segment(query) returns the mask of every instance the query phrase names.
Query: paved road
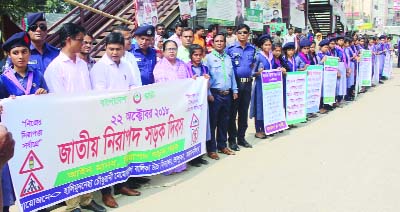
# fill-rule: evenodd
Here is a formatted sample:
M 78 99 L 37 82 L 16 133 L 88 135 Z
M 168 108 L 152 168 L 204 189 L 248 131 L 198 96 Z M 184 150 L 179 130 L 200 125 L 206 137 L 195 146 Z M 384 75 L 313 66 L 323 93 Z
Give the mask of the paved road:
M 151 183 L 143 188 L 141 197 L 116 197 L 121 207 L 112 211 L 123 212 L 127 211 L 142 212 L 249 212 L 261 211 L 271 212 L 400 212 L 400 128 L 398 124 L 400 117 L 400 69 L 395 69 L 394 78 L 362 95 L 356 101 L 302 125 L 298 128 L 286 131 L 278 136 L 264 140 L 254 139 L 254 128 L 251 125 L 247 139 L 254 144 L 254 148 L 241 150 L 236 156 L 224 156 L 218 161 L 212 161 L 210 165 L 199 168 L 190 167 L 186 172 L 170 176 L 153 176 Z M 100 203 L 99 194 L 95 194 Z
M 153 177 L 151 186 L 142 190 L 144 195 L 139 198 L 120 197 L 119 201 L 125 205 L 114 211 L 123 211 L 150 212 L 154 211 L 195 212 L 245 212 L 249 211 L 292 212 L 400 212 L 400 128 L 397 121 L 400 120 L 400 69 L 396 69 L 393 79 L 359 97 L 358 101 L 354 102 L 299 127 L 267 140 L 254 139 L 254 129 L 249 130 L 248 140 L 254 144 L 254 148 L 241 151 L 235 156 L 228 156 L 203 168 L 192 168 L 184 173 L 173 176 L 161 176 Z

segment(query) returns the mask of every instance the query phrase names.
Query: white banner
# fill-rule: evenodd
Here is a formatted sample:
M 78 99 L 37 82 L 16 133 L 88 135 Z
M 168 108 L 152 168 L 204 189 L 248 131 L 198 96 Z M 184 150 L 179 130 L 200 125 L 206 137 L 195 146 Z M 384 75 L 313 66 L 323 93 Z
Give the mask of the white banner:
M 293 26 L 304 29 L 305 27 L 305 14 L 304 12 L 306 8 L 305 0 L 290 0 L 290 22 Z
M 288 128 L 286 121 L 284 106 L 283 97 L 283 81 L 282 72 L 279 70 L 271 70 L 262 72 L 262 83 L 263 105 L 264 125 L 265 133 L 268 135 L 284 130 Z
M 331 104 L 335 103 L 336 90 L 338 69 L 339 62 L 337 57 L 327 57 L 327 59 L 324 63 L 324 67 L 323 86 L 323 103 L 326 104 Z
M 196 80 L 188 79 L 145 86 L 124 92 L 102 93 L 93 92 L 76 95 L 60 95 L 50 94 L 38 96 L 31 95 L 18 97 L 14 100 L 9 100 L 2 102 L 4 109 L 2 120 L 13 135 L 16 142 L 14 158 L 9 162 L 11 174 L 14 184 L 15 192 L 21 211 L 31 211 L 47 207 L 61 201 L 120 182 L 124 182 L 131 176 L 142 176 L 158 174 L 174 168 L 200 155 L 205 153 L 207 109 L 207 81 L 203 77 Z
M 372 84 L 372 51 L 370 50 L 362 50 L 361 53 L 361 59 L 359 63 L 359 79 L 360 79 L 359 83 L 361 83 L 360 86 L 371 86 Z
M 380 66 L 380 62 L 381 62 L 379 58 L 380 56 L 381 55 L 377 55 L 376 57 L 375 55 L 375 63 L 373 67 L 374 70 L 372 80 L 372 84 L 374 85 L 378 85 L 379 83 L 380 72 L 379 68 Z
M 308 74 L 307 79 L 307 113 L 314 113 L 319 111 L 322 87 L 323 71 L 323 66 L 321 65 L 312 65 L 307 67 L 307 70 L 306 70 Z
M 384 68 L 382 74 L 382 76 L 389 78 L 390 78 L 390 75 L 392 67 L 391 60 L 391 56 L 389 51 L 386 51 L 386 53 L 384 63 Z
M 251 1 L 250 4 L 250 8 L 255 9 L 259 9 L 263 11 L 263 23 L 265 24 L 273 22 L 278 23 L 282 23 L 282 15 L 281 4 L 281 0 L 257 0 L 255 1 Z
M 136 7 L 136 19 L 138 26 L 149 25 L 151 25 L 156 26 L 158 23 L 157 0 L 135 0 Z
M 307 105 L 307 71 L 299 71 L 297 72 L 287 72 L 286 81 L 286 116 L 287 124 L 291 125 L 292 124 L 300 123 L 306 121 Z
M 234 26 L 244 22 L 243 5 L 243 1 L 223 0 L 208 0 L 207 3 L 207 21 L 211 23 L 214 23 L 219 24 L 223 26 Z
M 193 17 L 197 15 L 196 7 L 196 3 L 195 0 L 179 0 L 179 5 L 180 15 L 182 16 Z

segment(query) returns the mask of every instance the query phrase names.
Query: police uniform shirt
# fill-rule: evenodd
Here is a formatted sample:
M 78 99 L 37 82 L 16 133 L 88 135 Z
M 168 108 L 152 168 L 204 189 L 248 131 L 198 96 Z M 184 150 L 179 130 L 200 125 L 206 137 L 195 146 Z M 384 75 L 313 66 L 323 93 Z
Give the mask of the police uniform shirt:
M 253 63 L 255 62 L 255 58 L 256 48 L 248 42 L 244 48 L 241 47 L 239 42 L 235 42 L 233 45 L 229 46 L 226 50 L 227 54 L 231 57 L 233 68 L 236 75 L 236 77 L 243 78 L 250 78 L 252 75 L 251 71 Z
M 155 49 L 151 48 L 148 48 L 146 56 L 144 53 L 143 55 L 143 53 L 139 46 L 136 44 L 132 52 L 136 58 L 137 63 L 141 74 L 141 77 L 142 85 L 154 84 L 154 77 L 153 72 L 155 65 L 157 61 L 156 53 Z
M 54 59 L 59 55 L 60 50 L 53 46 L 47 43 L 45 43 L 43 47 L 43 54 L 40 54 L 38 50 L 31 44 L 30 48 L 31 52 L 31 55 L 28 64 L 29 67 L 42 73 L 42 76 L 48 66 L 52 61 Z

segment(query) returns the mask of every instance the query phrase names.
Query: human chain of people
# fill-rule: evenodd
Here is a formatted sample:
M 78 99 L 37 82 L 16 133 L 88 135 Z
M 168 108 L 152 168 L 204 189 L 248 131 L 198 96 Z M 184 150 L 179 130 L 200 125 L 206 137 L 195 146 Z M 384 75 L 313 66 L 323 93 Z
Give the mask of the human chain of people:
M 65 199 L 66 211 L 79 212 L 83 209 L 99 212 L 120 206 L 112 193 L 130 196 L 140 196 L 141 192 L 137 190 L 141 185 L 149 183 L 150 179 L 140 176 L 159 174 L 169 175 L 179 173 L 187 169 L 187 164 L 198 167 L 209 163 L 203 155 L 212 160 L 220 160 L 219 154 L 236 155 L 243 148 L 253 148 L 252 144 L 246 140 L 249 119 L 254 121 L 256 139 L 265 139 L 326 113 L 357 99 L 357 96 L 391 78 L 394 49 L 391 45 L 389 36 L 364 36 L 354 32 L 340 32 L 323 37 L 319 32 L 309 37 L 293 27 L 285 28 L 288 34 L 280 38 L 280 32 L 273 35 L 266 33 L 256 37 L 250 42 L 251 28 L 243 21 L 235 26 L 209 25 L 206 34 L 204 26 L 189 27 L 180 22 L 175 25 L 173 36 L 167 37 L 164 24 L 140 25 L 132 34 L 130 28 L 123 24 L 115 26 L 105 38 L 105 53 L 98 60 L 91 57 L 94 38 L 84 27 L 74 23 L 64 23 L 59 30 L 59 49 L 46 42 L 48 25 L 43 11 L 26 15 L 27 30 L 13 35 L 3 43 L 2 48 L 8 56 L 0 78 L 0 98 L 9 101 L 22 101 L 22 96 L 40 99 L 35 95 L 44 95 L 48 98 L 57 97 L 59 101 L 67 100 L 71 96 L 87 95 L 93 97 L 92 90 L 102 94 L 95 102 L 101 108 L 113 111 L 117 108 L 128 106 L 129 110 L 121 110 L 108 114 L 102 135 L 93 136 L 91 131 L 82 128 L 68 140 L 57 141 L 58 157 L 45 160 L 54 160 L 65 166 L 99 157 L 99 139 L 104 138 L 100 151 L 105 155 L 128 151 L 140 146 L 139 141 L 147 141 L 148 151 L 142 159 L 143 163 L 133 160 L 125 160 L 124 166 L 118 167 L 117 159 L 108 167 L 94 173 L 94 168 L 87 168 L 83 173 L 89 177 L 105 176 L 107 171 L 121 173 L 114 180 L 98 182 L 98 187 L 82 189 L 71 186 L 61 193 L 41 182 L 40 175 L 45 159 L 36 156 L 37 149 L 46 144 L 48 123 L 46 118 L 32 118 L 28 112 L 18 123 L 23 130 L 13 136 L 18 144 L 16 148 L 28 152 L 28 156 L 16 155 L 24 160 L 22 167 L 10 167 L 27 180 L 20 183 L 6 164 L 3 168 L 3 195 L 3 211 L 7 211 L 17 198 L 26 198 L 22 201 L 22 211 L 43 210 L 52 204 L 49 199 Z M 182 88 L 178 91 L 172 84 L 178 85 L 189 79 L 199 83 L 195 88 Z M 93 190 L 100 190 L 105 207 L 93 200 Z M 89 108 L 82 106 L 82 113 L 92 114 L 93 121 L 103 121 L 100 117 L 96 120 Z M 162 141 L 174 142 L 176 148 L 168 149 Z M 58 123 L 59 130 L 76 127 Z M 162 98 L 168 98 L 175 104 L 165 105 Z M 69 170 L 72 178 L 79 175 L 77 170 Z M 144 101 L 153 101 L 153 105 L 142 106 Z M 158 94 L 162 90 L 169 93 L 162 97 Z M 200 85 L 199 81 L 205 79 L 207 86 Z M 36 196 L 43 191 L 46 198 Z M 24 184 L 13 187 L 12 182 Z M 143 93 L 137 92 L 142 88 L 147 90 Z M 12 190 L 23 186 L 22 191 Z M 237 17 L 235 23 L 244 18 Z M 156 158 L 154 151 L 160 150 Z M 122 94 L 114 92 L 132 92 Z

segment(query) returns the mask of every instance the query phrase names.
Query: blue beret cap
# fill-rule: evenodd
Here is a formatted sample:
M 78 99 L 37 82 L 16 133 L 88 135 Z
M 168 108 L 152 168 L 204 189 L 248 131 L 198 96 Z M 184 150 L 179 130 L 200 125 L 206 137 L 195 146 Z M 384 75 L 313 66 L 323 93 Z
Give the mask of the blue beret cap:
M 13 48 L 19 46 L 24 46 L 29 48 L 30 46 L 30 42 L 31 40 L 27 32 L 20 32 L 13 35 L 9 38 L 7 40 L 2 46 L 3 50 L 7 52 L 8 52 Z
M 289 42 L 287 43 L 283 46 L 283 50 L 291 49 L 295 49 L 295 43 L 293 42 Z
M 353 39 L 349 37 L 344 37 L 344 41 L 347 42 L 352 42 Z
M 136 36 L 149 36 L 154 37 L 155 33 L 155 29 L 154 26 L 150 25 L 144 25 L 146 26 L 142 26 L 138 28 L 137 29 L 134 34 Z
M 299 44 L 300 46 L 300 48 L 307 47 L 311 46 L 312 43 L 307 39 L 302 39 Z
M 258 42 L 260 43 L 264 40 L 268 39 L 271 40 L 271 36 L 268 34 L 264 34 L 258 38 Z
M 40 12 L 36 13 L 28 13 L 27 18 L 27 25 L 30 26 L 34 24 L 38 21 L 46 21 L 45 14 L 43 12 Z
M 340 36 L 340 35 L 336 37 L 336 41 L 342 39 L 346 38 L 344 36 Z
M 319 46 L 321 47 L 327 45 L 329 45 L 330 41 L 330 39 L 325 39 L 321 41 L 320 40 Z

